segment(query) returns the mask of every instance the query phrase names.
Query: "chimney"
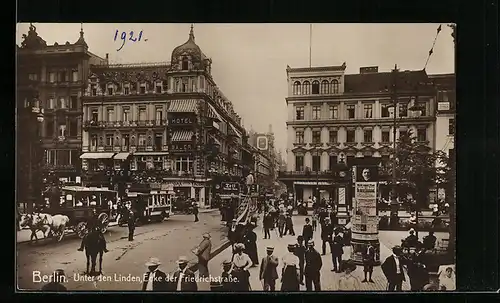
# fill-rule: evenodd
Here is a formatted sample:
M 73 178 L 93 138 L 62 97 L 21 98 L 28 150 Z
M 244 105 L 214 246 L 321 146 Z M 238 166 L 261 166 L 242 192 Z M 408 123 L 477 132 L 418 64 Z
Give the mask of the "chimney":
M 368 67 L 360 67 L 360 74 L 377 73 L 378 73 L 378 66 L 372 66 Z
M 106 64 L 109 65 L 109 53 L 106 53 Z

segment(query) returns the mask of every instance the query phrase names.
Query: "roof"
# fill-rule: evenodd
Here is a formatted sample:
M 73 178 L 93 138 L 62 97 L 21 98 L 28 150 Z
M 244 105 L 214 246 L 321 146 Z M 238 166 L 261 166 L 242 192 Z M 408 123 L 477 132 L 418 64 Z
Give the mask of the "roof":
M 93 77 L 97 77 L 100 83 L 104 83 L 113 82 L 117 83 L 128 82 L 136 82 L 145 81 L 150 82 L 156 80 L 167 80 L 167 74 L 170 69 L 170 62 L 155 62 L 153 63 L 144 63 L 122 64 L 112 64 L 92 65 L 90 69 L 89 78 Z
M 179 46 L 176 47 L 172 52 L 172 62 L 176 61 L 176 59 L 184 54 L 187 54 L 191 56 L 194 61 L 202 61 L 208 58 L 207 57 L 203 52 L 202 52 L 200 47 L 195 43 L 195 39 L 194 34 L 193 25 L 191 25 L 191 29 L 190 31 L 188 40 L 183 44 Z
M 345 61 L 342 65 L 338 66 L 331 66 L 311 67 L 307 67 L 293 68 L 289 66 L 287 66 L 287 72 L 305 72 L 334 71 L 344 71 L 346 68 L 346 64 Z
M 381 73 L 352 74 L 344 76 L 344 93 L 363 93 L 386 92 L 390 90 L 392 83 L 392 72 L 385 72 Z M 415 91 L 415 87 L 418 85 L 422 85 L 425 83 L 429 83 L 429 78 L 424 70 L 419 71 L 410 71 L 398 72 L 397 85 L 399 91 Z

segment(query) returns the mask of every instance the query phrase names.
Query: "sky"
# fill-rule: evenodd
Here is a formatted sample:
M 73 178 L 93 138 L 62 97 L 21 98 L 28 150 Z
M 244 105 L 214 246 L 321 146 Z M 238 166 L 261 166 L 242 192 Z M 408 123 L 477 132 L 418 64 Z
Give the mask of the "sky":
M 286 67 L 309 67 L 310 41 L 312 66 L 327 66 L 347 64 L 346 74 L 359 73 L 359 68 L 365 66 L 378 66 L 380 72 L 390 71 L 397 64 L 401 70 L 419 70 L 423 69 L 437 32 L 438 24 L 427 23 L 413 24 L 329 24 L 325 23 L 313 24 L 310 32 L 310 24 L 194 24 L 195 41 L 205 54 L 212 59 L 212 76 L 223 93 L 233 104 L 235 111 L 242 117 L 245 128 L 266 133 L 270 123 L 275 134 L 275 147 L 286 152 L 286 106 L 287 88 Z M 191 24 L 165 24 L 145 23 L 139 24 L 83 23 L 84 35 L 91 52 L 104 58 L 107 52 L 112 63 L 170 62 L 172 50 L 187 41 Z M 454 51 L 451 28 L 442 23 L 442 29 L 435 43 L 434 51 L 426 67 L 427 74 L 454 73 Z M 72 43 L 78 41 L 81 23 L 34 23 L 40 36 L 50 45 L 56 43 L 63 44 L 68 41 Z M 136 38 L 142 30 L 142 40 L 137 42 L 127 41 L 120 51 L 122 31 L 134 31 Z M 23 34 L 28 33 L 29 23 L 18 23 L 15 42 L 20 45 Z M 114 41 L 115 34 L 118 29 L 118 38 Z

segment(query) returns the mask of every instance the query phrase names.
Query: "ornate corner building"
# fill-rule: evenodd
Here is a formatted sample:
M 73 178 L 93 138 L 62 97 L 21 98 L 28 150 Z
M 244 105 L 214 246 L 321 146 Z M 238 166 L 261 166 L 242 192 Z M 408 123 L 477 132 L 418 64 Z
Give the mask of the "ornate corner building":
M 106 61 L 91 65 L 85 85 L 83 101 L 82 164 L 84 185 L 115 187 L 121 194 L 130 183 L 161 183 L 175 192 L 177 196 L 196 199 L 202 207 L 210 205 L 214 175 L 226 173 L 241 178 L 244 168 L 253 165 L 247 162 L 252 159 L 249 149 L 245 148 L 247 136 L 239 115 L 234 111 L 233 106 L 217 86 L 211 74 L 212 60 L 206 56 L 195 42 L 193 26 L 187 41 L 173 50 L 170 62 L 127 64 L 110 64 Z

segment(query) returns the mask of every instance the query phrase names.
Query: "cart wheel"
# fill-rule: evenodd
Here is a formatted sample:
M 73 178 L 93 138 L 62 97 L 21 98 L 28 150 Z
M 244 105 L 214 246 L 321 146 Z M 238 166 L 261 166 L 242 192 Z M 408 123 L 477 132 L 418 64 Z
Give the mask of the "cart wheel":
M 105 233 L 107 230 L 109 223 L 109 216 L 105 213 L 101 213 L 98 217 L 98 221 L 100 222 L 101 228 L 101 233 Z
M 87 223 L 82 221 L 83 222 L 79 222 L 76 226 L 76 232 L 79 237 L 79 238 L 83 238 L 87 233 Z

